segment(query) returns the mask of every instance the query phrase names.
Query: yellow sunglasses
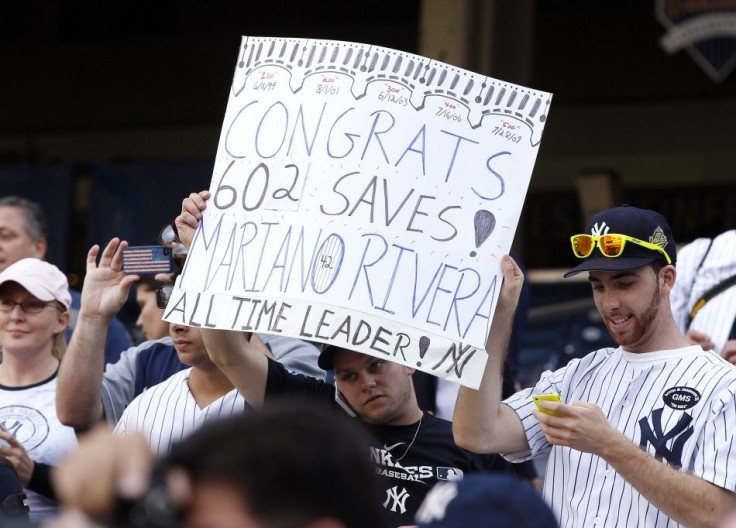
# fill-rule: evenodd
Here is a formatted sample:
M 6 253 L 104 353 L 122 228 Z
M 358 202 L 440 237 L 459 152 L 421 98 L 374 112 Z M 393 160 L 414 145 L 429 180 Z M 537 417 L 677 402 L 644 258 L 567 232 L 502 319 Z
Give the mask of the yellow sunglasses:
M 608 234 L 596 236 L 585 234 L 576 234 L 570 238 L 574 255 L 579 258 L 586 258 L 591 255 L 596 245 L 604 256 L 613 258 L 621 256 L 624 250 L 627 241 L 651 250 L 661 252 L 664 256 L 668 264 L 672 264 L 670 257 L 662 247 L 624 234 Z

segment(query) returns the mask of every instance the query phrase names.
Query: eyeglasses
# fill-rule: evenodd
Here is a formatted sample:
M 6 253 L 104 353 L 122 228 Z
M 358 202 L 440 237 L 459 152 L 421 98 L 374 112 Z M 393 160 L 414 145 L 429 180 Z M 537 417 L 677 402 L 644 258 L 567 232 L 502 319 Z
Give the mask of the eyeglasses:
M 613 258 L 621 256 L 624 250 L 627 241 L 651 250 L 657 251 L 663 254 L 668 264 L 672 264 L 670 257 L 662 247 L 624 234 L 608 234 L 596 236 L 585 234 L 578 234 L 571 237 L 572 248 L 575 256 L 579 258 L 586 258 L 591 255 L 596 245 L 604 256 Z
M 18 302 L 8 298 L 0 299 L 0 311 L 5 312 L 9 312 L 13 311 L 16 305 L 20 306 L 24 313 L 30 313 L 32 314 L 41 312 L 46 306 L 50 305 L 55 301 L 46 302 L 36 299 L 28 299 Z
M 155 289 L 156 295 L 156 300 L 158 308 L 165 309 L 171 297 L 173 290 L 173 285 L 164 285 L 159 287 Z

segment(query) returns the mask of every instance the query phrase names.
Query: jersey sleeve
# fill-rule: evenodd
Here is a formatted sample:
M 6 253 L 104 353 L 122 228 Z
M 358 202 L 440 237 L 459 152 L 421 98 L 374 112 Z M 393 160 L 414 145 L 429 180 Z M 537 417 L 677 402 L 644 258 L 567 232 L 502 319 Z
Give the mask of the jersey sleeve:
M 694 465 L 694 474 L 715 485 L 730 491 L 736 491 L 736 430 L 733 426 L 736 422 L 736 395 L 730 389 L 722 392 L 712 403 L 709 410 L 711 417 L 707 422 L 704 428 L 699 443 L 700 447 Z
M 120 436 L 124 436 L 127 434 L 128 426 L 128 421 L 133 404 L 124 410 L 120 419 L 115 425 L 113 432 L 114 435 Z
M 526 438 L 530 448 L 529 450 L 515 453 L 502 453 L 503 458 L 511 462 L 520 462 L 532 459 L 550 453 L 552 446 L 547 440 L 537 419 L 531 413 L 536 408 L 531 395 L 540 394 L 559 393 L 564 403 L 567 391 L 563 388 L 563 381 L 566 370 L 571 365 L 578 362 L 575 358 L 567 366 L 553 372 L 549 371 L 544 372 L 535 386 L 519 391 L 501 403 L 507 405 L 518 415 L 524 429 Z

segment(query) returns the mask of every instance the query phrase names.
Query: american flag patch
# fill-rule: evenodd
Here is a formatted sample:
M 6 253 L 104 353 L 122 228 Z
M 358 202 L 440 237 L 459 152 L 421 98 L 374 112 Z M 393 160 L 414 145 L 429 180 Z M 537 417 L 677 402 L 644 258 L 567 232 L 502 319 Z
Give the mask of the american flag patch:
M 124 249 L 123 252 L 122 272 L 129 274 L 145 274 L 166 273 L 171 271 L 172 267 L 170 252 L 165 250 L 164 246 L 132 246 Z

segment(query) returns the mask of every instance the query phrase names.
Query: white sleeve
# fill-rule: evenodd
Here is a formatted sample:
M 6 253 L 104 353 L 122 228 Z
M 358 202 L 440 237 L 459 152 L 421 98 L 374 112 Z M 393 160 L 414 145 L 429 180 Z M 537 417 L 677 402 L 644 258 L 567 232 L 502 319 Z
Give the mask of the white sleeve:
M 531 396 L 539 394 L 559 393 L 564 403 L 568 403 L 566 391 L 563 385 L 564 376 L 567 369 L 580 361 L 574 358 L 568 365 L 555 371 L 544 371 L 535 386 L 525 389 L 514 394 L 502 402 L 516 412 L 523 426 L 530 450 L 516 453 L 504 453 L 500 454 L 507 460 L 513 462 L 521 462 L 548 454 L 551 450 L 552 446 L 547 440 L 537 419 L 531 413 L 536 407 Z
M 694 474 L 709 482 L 732 492 L 736 490 L 736 431 L 733 425 L 736 421 L 736 396 L 730 390 L 726 390 L 713 400 L 709 410 L 711 417 L 704 428 L 694 466 Z
M 121 417 L 115 426 L 114 431 L 113 429 L 113 434 L 119 436 L 125 436 L 127 433 L 127 424 L 129 413 L 127 409 L 123 412 Z
M 677 252 L 677 277 L 674 285 L 670 293 L 670 302 L 673 315 L 677 325 L 683 333 L 687 332 L 690 311 L 697 299 L 693 298 L 693 293 L 692 289 L 698 269 L 712 240 L 708 238 L 699 238 L 688 244 Z

